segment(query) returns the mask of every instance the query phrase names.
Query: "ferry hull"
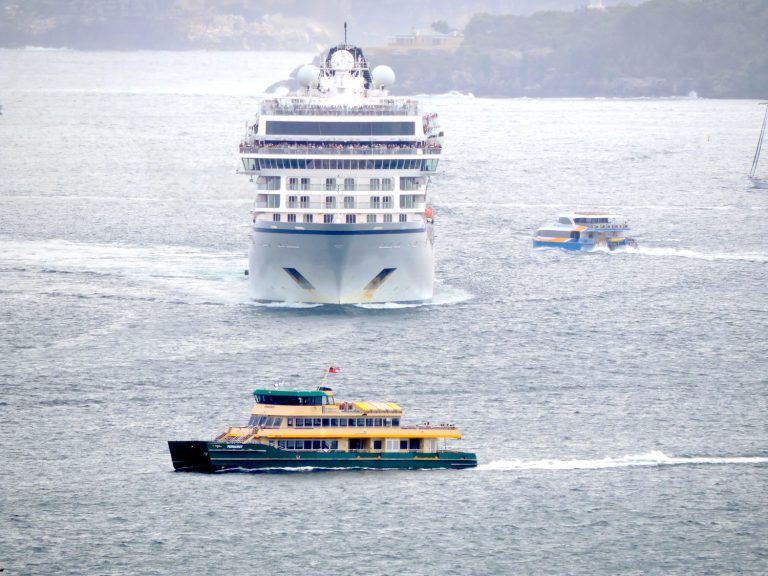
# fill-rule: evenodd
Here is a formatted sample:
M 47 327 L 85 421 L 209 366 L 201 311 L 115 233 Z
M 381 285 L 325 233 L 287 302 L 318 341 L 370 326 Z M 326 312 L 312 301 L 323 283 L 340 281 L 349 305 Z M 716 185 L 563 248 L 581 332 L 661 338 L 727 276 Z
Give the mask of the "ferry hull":
M 175 470 L 180 471 L 207 472 L 247 470 L 276 471 L 291 469 L 307 468 L 315 470 L 346 469 L 456 469 L 477 467 L 476 454 L 460 452 L 437 452 L 431 453 L 409 452 L 387 452 L 375 453 L 365 452 L 317 451 L 296 451 L 282 450 L 262 444 L 240 444 L 197 441 L 168 441 L 169 448 Z
M 269 228 L 257 226 L 252 229 L 249 256 L 249 272 L 251 297 L 259 301 L 272 301 L 334 304 L 402 302 L 421 302 L 430 300 L 433 294 L 434 264 L 432 224 L 426 226 L 379 229 L 364 225 L 325 227 L 306 225 L 302 228 Z

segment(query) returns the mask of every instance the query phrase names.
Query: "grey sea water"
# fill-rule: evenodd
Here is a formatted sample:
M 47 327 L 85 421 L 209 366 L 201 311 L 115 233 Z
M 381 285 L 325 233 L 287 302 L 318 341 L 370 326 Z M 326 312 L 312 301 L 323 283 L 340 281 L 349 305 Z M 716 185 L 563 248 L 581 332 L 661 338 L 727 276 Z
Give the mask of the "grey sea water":
M 763 113 L 755 101 L 666 100 L 490 100 L 459 95 L 422 97 L 425 107 L 439 113 L 447 138 L 440 173 L 433 183 L 437 228 L 437 291 L 428 306 L 320 307 L 263 306 L 250 303 L 245 276 L 247 231 L 254 187 L 236 172 L 238 139 L 263 90 L 312 54 L 202 53 L 94 53 L 24 50 L 0 52 L 0 410 L 0 568 L 7 574 L 751 574 L 768 574 L 768 464 L 766 327 L 768 198 L 745 181 Z M 210 437 L 227 425 L 245 422 L 256 386 L 314 387 L 330 363 L 343 367 L 332 384 L 343 398 L 393 400 L 406 408 L 406 421 L 456 422 L 465 432 L 460 447 L 478 453 L 478 470 L 197 475 L 173 473 L 166 440 Z M 635 252 L 583 254 L 531 250 L 533 229 L 571 209 L 609 209 L 628 215 L 641 248 Z

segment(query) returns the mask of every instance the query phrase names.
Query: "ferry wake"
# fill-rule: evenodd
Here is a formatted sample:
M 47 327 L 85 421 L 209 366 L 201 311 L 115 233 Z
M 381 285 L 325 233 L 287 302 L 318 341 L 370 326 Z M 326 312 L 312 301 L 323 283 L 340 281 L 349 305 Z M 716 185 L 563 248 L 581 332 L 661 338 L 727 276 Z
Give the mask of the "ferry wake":
M 241 172 L 257 184 L 249 249 L 249 280 L 251 297 L 258 301 L 333 303 L 425 302 L 432 298 L 434 281 L 433 216 L 428 193 L 429 178 L 435 173 L 441 155 L 442 137 L 436 114 L 422 113 L 417 100 L 390 97 L 387 90 L 396 80 L 391 67 L 380 65 L 371 70 L 361 48 L 345 43 L 331 48 L 320 67 L 305 65 L 296 74 L 301 87 L 295 95 L 262 100 L 256 120 L 248 126 L 240 146 Z

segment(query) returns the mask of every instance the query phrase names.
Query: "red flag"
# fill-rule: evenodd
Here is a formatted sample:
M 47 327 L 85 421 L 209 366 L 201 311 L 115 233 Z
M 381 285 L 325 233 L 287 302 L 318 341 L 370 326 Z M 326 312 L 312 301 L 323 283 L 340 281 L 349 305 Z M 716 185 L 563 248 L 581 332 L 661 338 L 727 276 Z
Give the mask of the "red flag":
M 340 367 L 332 366 L 328 369 L 328 373 L 334 374 L 335 373 L 339 373 L 341 372 L 341 368 Z

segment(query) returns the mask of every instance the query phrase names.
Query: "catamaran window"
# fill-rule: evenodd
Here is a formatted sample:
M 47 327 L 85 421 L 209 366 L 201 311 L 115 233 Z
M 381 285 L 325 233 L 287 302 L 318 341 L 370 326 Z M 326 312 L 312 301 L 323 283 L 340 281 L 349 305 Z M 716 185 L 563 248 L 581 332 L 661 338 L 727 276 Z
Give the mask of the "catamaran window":
M 570 233 L 570 238 L 575 240 L 579 240 L 580 236 L 580 232 L 578 231 L 574 231 Z
M 356 215 L 352 214 L 348 214 L 347 216 L 346 214 L 346 223 L 351 224 L 357 223 L 356 222 Z
M 353 196 L 345 196 L 344 199 L 344 208 L 347 209 L 351 209 L 355 207 L 355 197 Z
M 324 223 L 333 223 L 333 218 L 334 218 L 332 214 L 324 214 Z
M 558 220 L 559 223 L 567 225 L 572 225 L 572 224 L 571 220 L 567 217 L 560 217 Z
M 323 121 L 282 121 L 272 120 L 266 122 L 266 135 L 300 135 L 323 136 L 385 136 L 392 135 L 403 136 L 416 134 L 415 122 L 399 121 L 381 121 L 375 122 L 367 121 L 345 122 Z
M 376 215 L 374 214 L 368 214 L 367 217 L 367 223 L 376 223 Z

